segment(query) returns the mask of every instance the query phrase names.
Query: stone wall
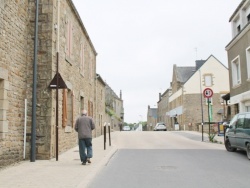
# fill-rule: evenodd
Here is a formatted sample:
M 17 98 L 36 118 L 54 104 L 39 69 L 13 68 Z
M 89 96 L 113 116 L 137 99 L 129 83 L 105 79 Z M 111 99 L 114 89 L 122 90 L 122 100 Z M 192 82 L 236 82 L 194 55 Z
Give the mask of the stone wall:
M 24 122 L 24 100 L 26 97 L 26 91 L 27 87 L 26 83 L 27 67 L 27 39 L 28 29 L 27 24 L 29 19 L 28 14 L 28 1 L 19 0 L 17 1 L 12 1 L 0 0 L 0 167 L 22 160 L 23 156 L 23 144 Z
M 95 91 L 96 85 L 95 81 L 96 65 L 96 52 L 81 20 L 71 0 L 61 0 L 59 5 L 54 1 L 40 1 L 39 6 L 38 40 L 37 73 L 37 90 L 36 95 L 37 99 L 36 110 L 36 159 L 49 159 L 55 157 L 56 141 L 56 90 L 48 88 L 50 83 L 56 73 L 57 63 L 57 54 L 59 54 L 59 72 L 68 87 L 65 93 L 61 88 L 59 91 L 58 104 L 59 153 L 67 150 L 77 145 L 77 134 L 74 130 L 74 123 L 80 112 L 81 107 L 91 111 L 91 114 L 96 120 L 97 116 L 95 106 L 96 106 Z M 27 117 L 27 133 L 31 133 L 33 77 L 34 39 L 35 17 L 35 0 L 23 1 L 24 0 L 8 1 L 0 0 L 0 109 L 0 167 L 16 162 L 22 159 L 23 155 L 24 115 L 24 101 L 26 97 L 28 102 Z M 66 49 L 69 44 L 67 43 L 68 27 L 69 22 L 71 23 L 72 33 L 70 40 L 71 53 L 69 55 Z M 26 159 L 28 159 L 30 154 L 30 136 L 28 136 L 26 142 Z M 64 103 L 67 107 L 67 120 L 64 127 L 63 118 L 66 116 L 63 112 Z M 67 92 L 67 100 L 62 100 Z
M 95 136 L 99 136 L 103 134 L 103 127 L 105 120 L 105 82 L 101 79 L 99 75 L 97 77 L 97 85 L 96 89 L 97 91 L 96 100 L 97 98 L 96 104 L 97 116 L 95 124 L 96 124 Z

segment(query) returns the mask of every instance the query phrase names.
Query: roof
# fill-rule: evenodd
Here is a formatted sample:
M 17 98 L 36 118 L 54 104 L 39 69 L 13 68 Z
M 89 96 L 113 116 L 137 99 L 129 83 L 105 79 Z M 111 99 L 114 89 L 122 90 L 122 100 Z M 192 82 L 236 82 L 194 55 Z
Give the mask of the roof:
M 101 83 L 105 86 L 106 86 L 106 82 L 104 81 L 100 75 L 101 74 L 97 74 L 96 72 L 96 77 L 98 80 L 99 82 L 100 80 L 100 84 Z
M 177 81 L 182 82 L 180 83 L 185 83 L 194 73 L 195 67 L 191 66 L 193 67 L 189 66 L 191 67 L 176 67 L 176 73 Z
M 226 93 L 228 94 L 223 95 L 221 98 L 227 101 L 228 100 L 230 100 L 230 93 Z
M 242 0 L 241 2 L 236 9 L 232 15 L 229 20 L 230 23 L 234 17 L 243 5 L 246 1 L 247 0 Z
M 148 115 L 153 117 L 156 118 L 157 118 L 157 108 L 149 108 L 148 111 Z

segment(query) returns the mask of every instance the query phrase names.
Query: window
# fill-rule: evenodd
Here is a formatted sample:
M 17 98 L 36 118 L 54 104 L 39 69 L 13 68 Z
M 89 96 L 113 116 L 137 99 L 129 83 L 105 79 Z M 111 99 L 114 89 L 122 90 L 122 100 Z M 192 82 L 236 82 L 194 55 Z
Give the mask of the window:
M 245 128 L 250 128 L 250 114 L 246 114 L 245 118 L 244 127 Z
M 90 52 L 89 57 L 89 62 L 88 60 L 89 64 L 89 68 L 88 66 L 89 70 L 88 68 L 89 74 L 89 82 L 91 83 L 92 82 L 93 74 L 93 56 Z
M 242 114 L 238 116 L 237 124 L 237 128 L 243 128 L 244 123 L 244 119 L 245 115 L 242 115 Z
M 232 120 L 230 122 L 230 126 L 232 126 L 232 129 L 233 127 L 234 129 L 237 122 L 237 118 L 239 117 L 235 116 L 234 116 Z
M 83 76 L 84 74 L 84 43 L 81 43 L 80 52 L 80 72 Z
M 237 31 L 239 34 L 241 30 L 241 26 L 239 24 L 237 27 Z
M 246 59 L 247 67 L 247 71 L 248 79 L 250 79 L 250 48 L 249 46 L 246 50 Z
M 65 31 L 66 45 L 65 49 L 66 55 L 66 59 L 69 60 L 70 60 L 73 49 L 73 26 L 71 21 L 66 18 L 66 33 Z
M 250 14 L 248 14 L 247 17 L 247 21 L 250 22 Z
M 237 86 L 237 85 L 241 84 L 241 78 L 240 63 L 239 56 L 237 57 L 233 60 L 231 64 L 232 68 L 232 76 L 233 86 Z
M 212 75 L 206 75 L 204 76 L 205 82 L 205 86 L 207 87 L 211 87 L 212 85 Z
M 81 111 L 84 109 L 84 97 L 82 96 L 80 96 L 80 113 L 81 115 Z
M 237 103 L 238 104 L 234 104 L 234 114 L 238 114 L 239 112 L 239 104 Z
M 93 117 L 93 103 L 90 101 L 88 101 L 88 115 L 92 117 Z
M 62 103 L 63 102 L 62 106 L 63 110 L 61 111 L 63 111 L 62 116 L 62 126 L 64 127 L 68 126 L 73 127 L 74 121 L 73 117 L 74 101 L 74 95 L 72 91 L 67 89 L 63 89 L 63 99 Z

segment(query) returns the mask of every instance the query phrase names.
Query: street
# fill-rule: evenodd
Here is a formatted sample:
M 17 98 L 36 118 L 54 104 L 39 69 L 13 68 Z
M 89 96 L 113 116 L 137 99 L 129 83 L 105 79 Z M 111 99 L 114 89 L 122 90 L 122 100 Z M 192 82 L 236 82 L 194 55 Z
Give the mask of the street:
M 249 177 L 250 173 L 250 162 L 247 158 L 245 152 L 240 151 L 233 153 L 227 152 L 223 144 L 205 142 L 201 142 L 201 135 L 195 135 L 184 132 L 128 132 L 115 133 L 112 139 L 117 148 L 117 150 L 98 174 L 97 174 L 88 187 L 92 188 L 105 187 L 109 188 L 113 187 L 117 188 L 138 187 L 169 187 L 175 188 L 179 187 L 202 188 L 210 187 L 217 188 L 229 187 L 245 188 L 249 187 L 250 181 Z

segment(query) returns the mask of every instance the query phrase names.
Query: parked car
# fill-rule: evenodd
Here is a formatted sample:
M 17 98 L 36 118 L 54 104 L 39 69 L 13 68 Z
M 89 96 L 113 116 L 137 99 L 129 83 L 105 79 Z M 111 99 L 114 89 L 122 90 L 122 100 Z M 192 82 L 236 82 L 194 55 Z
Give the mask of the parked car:
M 154 126 L 154 131 L 167 131 L 166 125 L 163 123 L 157 123 L 155 127 Z
M 244 113 L 240 113 L 234 116 L 232 120 L 230 122 L 226 131 L 225 136 L 225 146 L 227 150 L 227 151 L 232 152 L 236 151 L 238 149 L 244 150 L 247 152 L 247 156 L 250 161 L 250 112 L 246 112 Z
M 124 126 L 123 129 L 123 131 L 130 131 L 130 129 L 131 131 L 130 126 Z

